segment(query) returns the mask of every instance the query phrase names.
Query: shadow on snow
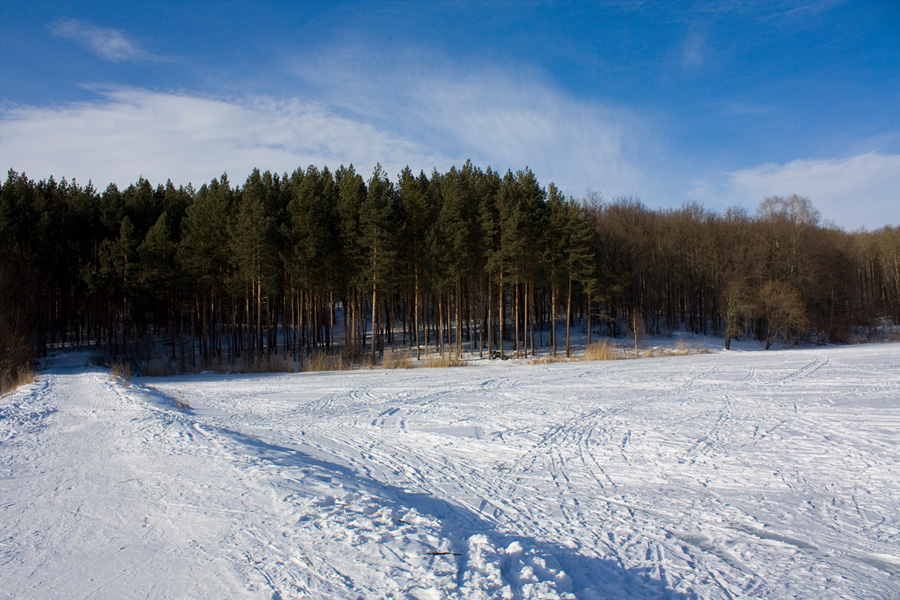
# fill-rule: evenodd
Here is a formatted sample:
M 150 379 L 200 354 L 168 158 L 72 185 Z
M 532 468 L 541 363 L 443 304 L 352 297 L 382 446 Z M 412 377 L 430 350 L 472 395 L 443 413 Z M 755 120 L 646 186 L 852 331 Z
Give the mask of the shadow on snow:
M 414 509 L 419 513 L 439 519 L 443 536 L 451 541 L 453 553 L 458 553 L 458 583 L 462 583 L 467 564 L 467 540 L 471 535 L 485 534 L 497 548 L 504 548 L 516 540 L 526 549 L 535 549 L 542 555 L 552 556 L 571 579 L 573 593 L 579 598 L 633 598 L 640 599 L 661 598 L 679 600 L 693 597 L 669 589 L 646 568 L 624 568 L 615 561 L 586 556 L 572 548 L 526 536 L 508 534 L 497 530 L 496 525 L 470 509 L 446 500 L 423 493 L 411 492 L 367 477 L 346 466 L 315 458 L 295 448 L 273 444 L 228 428 L 217 428 L 219 432 L 254 450 L 260 459 L 282 467 L 311 467 L 326 471 L 331 475 L 370 490 L 386 504 L 395 509 Z M 513 590 L 517 598 L 522 595 L 505 570 L 504 578 Z

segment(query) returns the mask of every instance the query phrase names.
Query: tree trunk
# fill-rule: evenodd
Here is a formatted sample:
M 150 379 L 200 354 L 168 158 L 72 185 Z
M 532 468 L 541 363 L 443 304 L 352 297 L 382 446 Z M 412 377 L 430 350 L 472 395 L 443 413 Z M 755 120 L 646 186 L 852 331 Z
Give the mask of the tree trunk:
M 553 270 L 551 270 L 551 280 L 550 284 L 551 292 L 551 336 L 552 356 L 557 357 L 557 347 L 556 324 L 557 300 L 555 278 L 555 274 Z
M 571 350 L 570 347 L 570 332 L 571 316 L 572 294 L 572 277 L 570 272 L 568 280 L 567 305 L 566 314 L 566 357 L 569 358 Z
M 438 337 L 437 341 L 438 351 L 443 359 L 444 355 L 444 295 L 438 292 Z
M 256 287 L 256 293 L 257 313 L 256 317 L 257 337 L 257 350 L 262 352 L 264 345 L 263 341 L 262 322 L 262 312 L 261 289 L 261 279 L 257 276 Z
M 502 267 L 499 273 L 499 347 L 501 360 L 505 358 L 504 353 L 504 297 L 503 274 Z
M 419 281 L 418 268 L 416 266 L 415 271 L 414 309 L 415 313 L 414 319 L 415 333 L 414 335 L 416 347 L 416 359 L 420 361 L 421 355 L 421 351 L 419 335 Z
M 377 296 L 376 292 L 377 284 L 376 276 L 373 272 L 372 299 L 372 340 L 371 363 L 374 367 L 376 360 L 376 340 Z
M 490 273 L 487 277 L 487 298 L 486 331 L 488 346 L 488 355 L 489 359 L 493 359 L 493 298 Z
M 462 315 L 461 311 L 462 289 L 461 277 L 457 277 L 455 305 L 456 321 L 456 355 L 458 359 L 461 355 L 462 349 Z
M 590 291 L 588 291 L 587 296 L 587 347 L 590 347 L 592 340 L 592 300 Z
M 535 312 L 535 293 L 533 282 L 530 286 L 531 290 L 529 296 L 530 301 L 526 308 L 527 313 L 529 316 L 528 318 L 530 322 L 530 337 L 531 355 L 532 357 L 536 356 L 535 349 L 535 323 L 536 319 Z
M 520 316 L 519 312 L 520 304 L 520 283 L 515 283 L 515 307 L 514 311 L 515 325 L 514 332 L 515 330 L 515 357 L 520 359 L 521 355 L 520 332 Z

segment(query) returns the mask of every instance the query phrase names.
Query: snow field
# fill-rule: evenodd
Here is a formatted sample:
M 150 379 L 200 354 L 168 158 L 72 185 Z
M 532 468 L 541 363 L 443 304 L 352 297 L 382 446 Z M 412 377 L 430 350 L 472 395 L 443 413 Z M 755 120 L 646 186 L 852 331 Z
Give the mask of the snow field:
M 0 399 L 0 597 L 283 598 L 796 598 L 897 597 L 900 586 L 900 344 L 761 352 L 736 352 L 615 362 L 532 365 L 496 362 L 469 368 L 137 379 L 125 385 L 85 365 L 86 355 L 63 355 L 33 384 Z

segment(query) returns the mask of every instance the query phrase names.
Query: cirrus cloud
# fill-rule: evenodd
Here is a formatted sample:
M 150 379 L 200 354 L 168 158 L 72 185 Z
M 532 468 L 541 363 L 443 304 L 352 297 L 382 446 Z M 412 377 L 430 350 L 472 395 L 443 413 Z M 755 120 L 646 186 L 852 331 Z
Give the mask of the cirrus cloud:
M 846 228 L 876 228 L 889 224 L 900 224 L 900 155 L 871 152 L 850 157 L 829 159 L 801 159 L 782 164 L 766 164 L 729 173 L 728 196 L 744 204 L 758 202 L 767 196 L 798 194 L 809 198 L 826 219 Z
M 310 164 L 336 166 L 353 162 L 363 172 L 379 161 L 391 172 L 398 172 L 407 163 L 448 169 L 451 161 L 416 144 L 375 127 L 339 115 L 320 103 L 260 97 L 226 100 L 186 94 L 164 93 L 132 88 L 104 90 L 99 101 L 55 107 L 11 107 L 0 112 L 0 165 L 27 173 L 31 177 L 63 176 L 104 185 L 110 181 L 124 186 L 142 176 L 156 183 L 171 179 L 177 184 L 206 182 L 226 171 L 238 182 L 255 167 L 285 173 Z
M 376 51 L 365 55 L 353 45 L 297 60 L 291 69 L 305 87 L 316 89 L 330 106 L 420 142 L 458 163 L 470 159 L 480 166 L 502 171 L 530 167 L 545 185 L 552 181 L 565 192 L 578 196 L 592 190 L 602 190 L 607 197 L 622 195 L 661 195 L 666 186 L 656 167 L 664 150 L 648 118 L 626 107 L 593 98 L 579 98 L 551 84 L 538 72 L 480 65 L 466 71 L 442 56 L 423 50 L 405 55 L 393 64 Z
M 517 81 L 499 72 L 462 75 L 421 73 L 405 79 L 398 70 L 373 79 L 352 77 L 352 69 L 319 69 L 319 73 L 344 74 L 320 82 L 320 101 L 265 96 L 226 98 L 128 88 L 103 88 L 97 101 L 53 107 L 18 106 L 0 110 L 0 164 L 37 176 L 77 177 L 81 181 L 129 183 L 141 175 L 155 182 L 170 178 L 177 183 L 208 181 L 226 171 L 234 178 L 245 176 L 254 167 L 283 173 L 308 164 L 335 166 L 352 163 L 363 172 L 378 163 L 394 176 L 407 164 L 415 171 L 445 170 L 468 159 L 500 171 L 530 167 L 544 184 L 554 181 L 562 190 L 578 195 L 600 189 L 609 196 L 644 194 L 655 184 L 642 168 L 657 147 L 640 119 L 628 110 L 572 98 L 555 89 L 532 81 Z
M 74 19 L 56 21 L 51 24 L 50 30 L 55 36 L 81 44 L 100 57 L 113 62 L 120 62 L 142 60 L 160 60 L 162 57 L 151 54 L 120 30 L 112 28 L 102 28 L 85 21 Z

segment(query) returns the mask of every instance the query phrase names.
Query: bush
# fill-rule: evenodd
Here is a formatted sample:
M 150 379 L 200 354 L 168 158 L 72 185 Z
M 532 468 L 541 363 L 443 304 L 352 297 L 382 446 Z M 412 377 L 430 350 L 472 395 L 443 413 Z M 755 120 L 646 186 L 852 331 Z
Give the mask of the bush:
M 334 354 L 318 353 L 310 357 L 306 371 L 316 372 L 329 371 L 342 371 L 348 369 L 348 362 L 342 354 Z
M 409 369 L 413 367 L 411 351 L 397 351 L 392 348 L 385 350 L 382 360 L 382 368 L 387 369 Z
M 173 399 L 174 404 L 179 410 L 184 411 L 188 411 L 192 408 L 188 401 L 180 395 L 177 395 Z M 177 391 L 180 394 L 180 390 Z
M 119 362 L 113 365 L 110 369 L 110 377 L 121 381 L 126 382 L 130 380 L 133 374 L 131 367 L 126 363 Z
M 31 368 L 25 367 L 21 367 L 9 371 L 0 378 L 0 395 L 3 395 L 16 389 L 17 387 L 31 383 L 35 380 L 36 376 L 35 372 Z
M 609 340 L 605 339 L 594 343 L 587 347 L 584 354 L 584 360 L 589 361 L 604 361 L 615 360 L 619 358 L 619 354 L 616 345 Z
M 448 355 L 444 356 L 427 357 L 423 360 L 421 366 L 425 368 L 438 368 L 461 367 L 467 366 L 467 361 L 466 360 L 453 357 Z

